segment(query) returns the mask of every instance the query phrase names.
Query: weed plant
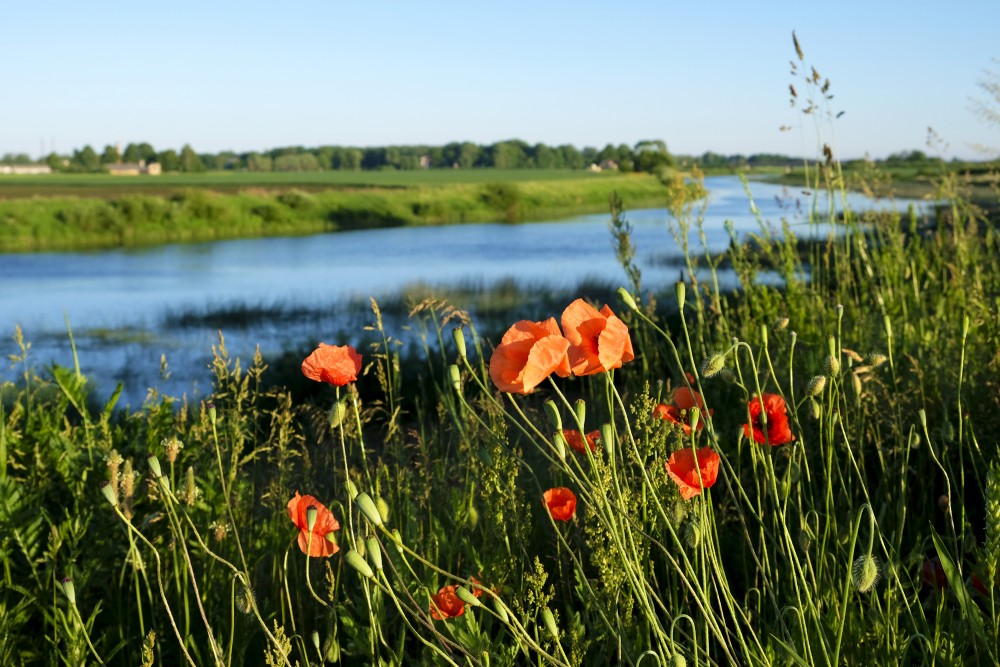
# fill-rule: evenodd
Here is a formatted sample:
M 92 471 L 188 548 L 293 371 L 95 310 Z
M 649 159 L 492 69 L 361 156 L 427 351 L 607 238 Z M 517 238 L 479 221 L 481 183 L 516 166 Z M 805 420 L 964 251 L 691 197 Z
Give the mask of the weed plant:
M 1000 617 L 996 585 L 1000 554 L 1000 368 L 1000 249 L 995 224 L 966 203 L 957 181 L 943 180 L 946 214 L 926 221 L 911 213 L 874 217 L 847 210 L 844 233 L 812 245 L 805 260 L 790 229 L 762 220 L 752 251 L 736 237 L 725 257 L 700 256 L 687 242 L 701 233 L 699 210 L 689 203 L 675 207 L 672 232 L 686 252 L 687 280 L 668 295 L 645 292 L 630 249 L 628 219 L 617 204 L 611 222 L 615 250 L 631 281 L 612 308 L 628 331 L 631 349 L 598 371 L 541 379 L 529 394 L 498 390 L 490 360 L 511 342 L 483 338 L 466 312 L 428 298 L 410 312 L 425 348 L 421 364 L 401 363 L 399 342 L 373 301 L 371 335 L 357 379 L 336 376 L 306 400 L 266 383 L 267 365 L 259 355 L 247 365 L 216 347 L 213 394 L 198 405 L 152 391 L 141 410 L 123 414 L 111 399 L 95 410 L 79 369 L 53 368 L 42 378 L 30 370 L 30 345 L 18 337 L 20 381 L 3 385 L 0 406 L 0 661 L 4 664 L 126 664 L 773 665 L 997 664 Z M 810 187 L 842 192 L 842 179 L 833 156 L 808 168 Z M 724 294 L 713 276 L 722 260 L 736 268 L 743 289 Z M 781 272 L 781 289 L 755 280 L 765 267 Z M 836 212 L 812 210 L 812 222 L 832 222 Z

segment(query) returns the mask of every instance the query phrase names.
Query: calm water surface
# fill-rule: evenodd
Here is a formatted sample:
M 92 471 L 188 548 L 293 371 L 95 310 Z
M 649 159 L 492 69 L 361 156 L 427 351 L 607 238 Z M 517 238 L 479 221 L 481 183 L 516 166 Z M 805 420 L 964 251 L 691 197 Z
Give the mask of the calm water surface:
M 351 297 L 386 296 L 415 281 L 441 285 L 460 283 L 488 284 L 508 278 L 540 288 L 569 289 L 588 279 L 623 285 L 626 278 L 614 258 L 606 213 L 555 222 L 381 229 L 300 237 L 254 239 L 95 252 L 0 254 L 0 353 L 6 358 L 17 351 L 11 338 L 18 323 L 31 345 L 30 358 L 36 366 L 73 364 L 65 321 L 72 327 L 83 372 L 96 381 L 100 397 L 108 396 L 118 382 L 125 383 L 123 399 L 136 407 L 153 385 L 167 393 L 197 397 L 209 394 L 211 346 L 218 341 L 219 330 L 211 326 L 168 327 L 167 313 L 204 312 L 237 304 L 309 310 L 312 314 L 296 324 L 265 322 L 224 332 L 230 352 L 247 359 L 259 343 L 266 357 L 305 342 L 351 343 L 343 334 L 356 326 L 344 307 Z M 680 253 L 668 229 L 669 216 L 665 208 L 627 211 L 645 286 L 665 286 L 677 279 Z M 760 230 L 744 187 L 737 177 L 706 178 L 710 195 L 704 221 L 709 251 L 720 252 L 729 244 L 724 222 L 730 220 L 740 234 Z M 801 237 L 809 236 L 803 209 L 812 203 L 801 191 L 751 182 L 753 201 L 765 221 L 777 230 L 786 219 Z M 873 202 L 852 194 L 848 203 L 854 209 L 905 207 L 907 202 Z M 160 355 L 165 355 L 173 373 L 169 381 L 160 380 Z M 12 380 L 20 371 L 0 366 L 0 380 Z M 736 287 L 735 276 L 723 276 L 729 287 Z M 813 232 L 826 237 L 830 230 L 816 227 Z M 702 244 L 694 237 L 691 244 L 697 251 Z

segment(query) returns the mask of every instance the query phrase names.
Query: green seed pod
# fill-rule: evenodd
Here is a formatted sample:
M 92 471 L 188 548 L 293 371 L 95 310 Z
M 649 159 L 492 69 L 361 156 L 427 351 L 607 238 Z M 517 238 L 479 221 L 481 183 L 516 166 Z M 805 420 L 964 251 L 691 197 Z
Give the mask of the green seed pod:
M 160 478 L 162 475 L 161 467 L 159 462 L 156 456 L 150 453 L 147 458 L 147 462 L 151 472 L 156 478 Z
M 354 499 L 354 503 L 369 522 L 376 526 L 381 526 L 383 523 L 381 516 L 375 504 L 367 493 L 363 492 L 356 495 Z
M 466 358 L 466 343 L 463 328 L 461 327 L 456 327 L 452 329 L 452 334 L 459 357 L 463 359 Z
M 542 612 L 542 618 L 546 629 L 552 637 L 558 641 L 559 633 L 553 614 L 548 607 L 543 607 Z
M 209 420 L 211 425 L 215 426 L 217 422 L 217 415 L 216 406 L 212 403 L 207 404 Z
M 374 537 L 372 537 L 367 540 L 367 556 L 376 570 L 383 570 L 382 552 L 378 540 Z
M 350 566 L 363 576 L 367 578 L 374 578 L 374 572 L 368 564 L 364 557 L 355 550 L 352 549 L 347 552 L 345 559 Z
M 477 607 L 481 606 L 481 601 L 466 588 L 463 586 L 459 586 L 455 591 L 457 597 L 470 606 Z
M 67 577 L 61 580 L 61 587 L 71 606 L 76 606 L 75 587 L 72 579 Z
M 317 519 L 318 511 L 318 507 L 311 505 L 307 507 L 306 515 L 307 521 L 307 528 L 310 533 L 312 533 Z
M 117 507 L 118 503 L 117 494 L 109 481 L 103 481 L 100 485 L 100 489 L 109 504 L 113 507 Z
M 700 410 L 697 406 L 693 406 L 695 407 L 690 408 L 688 418 L 689 416 L 689 423 L 692 433 L 694 433 L 698 426 L 700 419 L 701 414 Z
M 549 399 L 544 404 L 544 408 L 548 418 L 555 431 L 563 431 L 563 426 L 558 407 L 553 400 Z

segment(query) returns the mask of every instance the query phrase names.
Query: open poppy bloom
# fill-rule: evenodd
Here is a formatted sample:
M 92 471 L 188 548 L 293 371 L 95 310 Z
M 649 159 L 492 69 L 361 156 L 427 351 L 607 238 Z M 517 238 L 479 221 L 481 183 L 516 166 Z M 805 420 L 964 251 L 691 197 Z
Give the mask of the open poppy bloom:
M 306 377 L 316 381 L 342 386 L 357 380 L 357 375 L 361 369 L 362 357 L 350 346 L 333 346 L 321 343 L 319 347 L 302 362 L 302 372 Z
M 297 490 L 295 495 L 289 502 L 287 506 L 288 516 L 299 530 L 298 544 L 302 552 L 314 557 L 324 557 L 332 555 L 340 549 L 333 540 L 333 533 L 340 529 L 340 524 L 326 507 L 315 498 L 309 495 L 301 496 Z M 311 541 L 308 520 L 308 514 L 310 506 L 316 509 L 316 518 L 313 526 Z
M 697 450 L 697 455 L 689 448 L 678 450 L 672 453 L 666 465 L 667 471 L 672 480 L 677 484 L 682 498 L 686 500 L 701 494 L 703 488 L 710 488 L 717 480 L 720 458 L 711 448 L 706 446 Z
M 780 395 L 764 393 L 760 397 L 754 396 L 748 407 L 751 419 L 750 423 L 744 424 L 744 432 L 747 438 L 752 438 L 757 443 L 777 446 L 794 441 L 795 437 L 791 432 L 789 425 L 785 401 Z M 762 422 L 761 417 L 762 413 L 766 415 L 766 427 Z
M 699 393 L 685 387 L 677 388 L 672 394 L 671 404 L 658 404 L 653 410 L 653 416 L 660 419 L 671 422 L 680 426 L 686 435 L 691 434 L 689 412 L 693 407 L 697 407 L 704 412 L 704 400 Z M 700 430 L 704 428 L 704 420 L 699 418 L 696 429 Z M 708 414 L 714 414 L 714 410 L 710 410 Z
M 569 488 L 563 487 L 555 487 L 544 492 L 543 497 L 550 514 L 554 520 L 561 521 L 568 521 L 572 519 L 575 514 L 577 500 L 575 495 Z
M 596 430 L 589 432 L 584 436 L 579 430 L 564 429 L 562 433 L 567 443 L 571 449 L 579 453 L 584 454 L 588 445 L 591 452 L 596 451 L 597 443 L 600 437 L 600 431 Z
M 490 360 L 490 375 L 495 385 L 503 392 L 527 394 L 554 372 L 561 377 L 568 377 L 571 373 L 567 352 L 571 344 L 562 334 L 554 317 L 542 322 L 518 321 L 505 333 Z
M 456 594 L 457 585 L 449 585 L 441 588 L 436 595 L 432 596 L 432 602 L 430 608 L 430 612 L 433 618 L 437 620 L 442 620 L 453 617 L 461 616 L 465 610 L 465 604 Z
M 563 331 L 571 346 L 568 353 L 573 374 L 581 376 L 605 372 L 617 368 L 634 359 L 633 350 L 627 327 L 611 310 L 606 304 L 600 312 L 581 299 L 577 299 L 566 308 L 561 317 Z

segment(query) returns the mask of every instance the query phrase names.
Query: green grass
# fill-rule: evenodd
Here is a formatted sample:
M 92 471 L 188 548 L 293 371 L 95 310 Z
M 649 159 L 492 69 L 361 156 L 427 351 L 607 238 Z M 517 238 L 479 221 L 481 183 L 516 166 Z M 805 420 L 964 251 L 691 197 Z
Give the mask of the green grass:
M 204 183 L 165 195 L 136 193 L 80 197 L 57 195 L 0 200 L 0 252 L 13 252 L 111 247 L 316 233 L 348 229 L 502 221 L 544 220 L 606 210 L 609 195 L 615 191 L 633 206 L 662 206 L 700 195 L 698 188 L 665 187 L 657 177 L 641 174 L 520 181 L 514 179 L 545 172 L 483 172 L 479 177 L 504 179 L 403 186 L 339 187 L 309 191 L 297 188 L 276 188 L 276 180 L 266 188 L 251 187 L 246 180 L 237 192 L 219 192 Z

